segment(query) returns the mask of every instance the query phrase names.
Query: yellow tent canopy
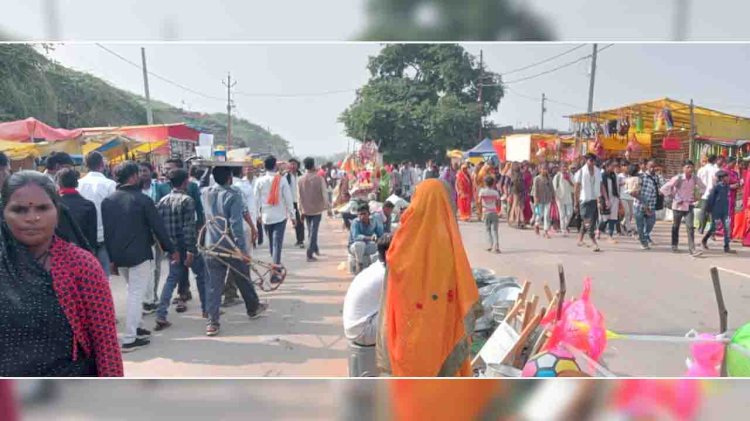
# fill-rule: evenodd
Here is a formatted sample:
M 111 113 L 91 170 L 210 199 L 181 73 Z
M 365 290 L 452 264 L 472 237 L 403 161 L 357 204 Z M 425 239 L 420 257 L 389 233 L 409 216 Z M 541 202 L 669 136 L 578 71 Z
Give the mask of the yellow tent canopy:
M 69 140 L 50 142 L 41 142 L 35 143 L 0 140 L 0 150 L 6 153 L 10 160 L 17 161 L 35 157 L 40 157 L 48 155 L 54 152 L 66 152 L 70 154 L 81 154 L 80 142 L 76 139 Z
M 690 129 L 691 123 L 691 113 L 689 104 L 668 98 L 663 98 L 655 100 L 632 104 L 617 108 L 586 113 L 576 114 L 568 116 L 572 122 L 577 123 L 595 122 L 600 123 L 627 117 L 631 117 L 631 130 L 634 126 L 632 119 L 640 117 L 643 123 L 643 132 L 650 133 L 655 131 L 654 114 L 666 108 L 671 111 L 674 129 Z M 730 114 L 699 106 L 693 106 L 693 112 L 695 119 L 696 133 L 706 136 L 731 139 L 750 139 L 750 118 Z

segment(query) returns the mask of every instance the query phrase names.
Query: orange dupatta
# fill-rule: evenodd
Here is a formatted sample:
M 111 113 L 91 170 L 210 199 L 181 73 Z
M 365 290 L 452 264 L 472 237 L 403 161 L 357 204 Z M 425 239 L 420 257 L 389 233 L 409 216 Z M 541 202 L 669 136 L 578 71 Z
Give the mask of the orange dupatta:
M 280 204 L 280 189 L 281 175 L 277 173 L 274 177 L 272 184 L 271 189 L 269 193 L 267 204 L 273 206 Z
M 470 360 L 470 335 L 473 331 L 477 313 L 481 311 L 478 292 L 444 182 L 431 179 L 418 184 L 413 201 L 402 216 L 400 228 L 396 231 L 387 255 L 387 273 L 379 346 L 385 371 L 400 377 L 416 376 L 443 377 L 472 375 Z

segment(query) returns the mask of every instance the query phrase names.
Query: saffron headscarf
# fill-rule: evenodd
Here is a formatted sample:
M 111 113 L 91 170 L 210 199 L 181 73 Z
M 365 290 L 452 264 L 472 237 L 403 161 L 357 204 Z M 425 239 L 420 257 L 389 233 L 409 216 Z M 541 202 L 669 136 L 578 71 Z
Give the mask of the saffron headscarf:
M 396 231 L 387 255 L 388 266 L 378 345 L 383 372 L 399 377 L 418 376 L 434 377 L 471 376 L 470 355 L 470 338 L 476 319 L 482 310 L 479 304 L 479 296 L 445 184 L 437 179 L 429 179 L 417 185 L 414 199 L 402 216 L 400 228 Z

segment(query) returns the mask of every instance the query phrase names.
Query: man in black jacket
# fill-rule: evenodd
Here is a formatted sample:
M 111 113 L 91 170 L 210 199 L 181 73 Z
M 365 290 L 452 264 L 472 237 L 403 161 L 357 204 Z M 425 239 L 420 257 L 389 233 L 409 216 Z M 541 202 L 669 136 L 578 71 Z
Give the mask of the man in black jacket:
M 115 173 L 118 189 L 105 199 L 101 204 L 106 249 L 112 263 L 112 274 L 121 273 L 128 284 L 126 330 L 123 338 L 122 352 L 129 352 L 149 344 L 150 331 L 140 327 L 142 320 L 142 303 L 149 279 L 153 274 L 154 258 L 152 248 L 154 235 L 165 251 L 170 255 L 173 263 L 179 262 L 179 255 L 170 239 L 163 221 L 159 216 L 153 201 L 141 191 L 139 176 L 139 166 L 135 163 L 126 161 L 115 169 Z
M 302 248 L 304 248 L 305 229 L 299 210 L 299 203 L 298 181 L 302 174 L 299 169 L 300 165 L 299 161 L 295 158 L 289 159 L 289 167 L 286 176 L 288 182 L 291 189 L 293 199 L 296 223 L 294 225 L 296 240 L 295 246 Z
M 67 240 L 75 243 L 81 247 L 91 251 L 97 243 L 97 213 L 95 204 L 81 196 L 77 189 L 80 175 L 77 170 L 70 168 L 63 168 L 57 174 L 57 179 L 62 202 L 65 205 L 73 223 L 68 222 L 61 220 L 58 225 L 59 235 Z M 75 230 L 76 224 L 86 244 L 80 244 L 75 240 L 78 236 Z

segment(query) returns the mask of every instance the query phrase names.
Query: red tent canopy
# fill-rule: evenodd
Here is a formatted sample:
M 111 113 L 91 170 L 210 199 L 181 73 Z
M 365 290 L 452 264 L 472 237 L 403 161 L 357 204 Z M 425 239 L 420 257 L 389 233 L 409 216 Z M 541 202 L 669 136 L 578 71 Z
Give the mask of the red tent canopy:
M 47 141 L 58 141 L 74 139 L 82 136 L 82 130 L 78 129 L 72 130 L 54 128 L 32 117 L 22 120 L 0 123 L 0 139 L 9 141 L 28 142 L 32 142 L 37 139 Z
M 155 141 L 173 139 L 197 143 L 200 133 L 198 130 L 189 127 L 184 123 L 179 123 L 175 124 L 154 125 L 138 126 L 104 127 L 96 128 L 85 128 L 81 130 L 87 135 L 96 135 L 104 133 L 122 134 L 143 142 L 151 142 Z

